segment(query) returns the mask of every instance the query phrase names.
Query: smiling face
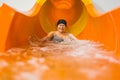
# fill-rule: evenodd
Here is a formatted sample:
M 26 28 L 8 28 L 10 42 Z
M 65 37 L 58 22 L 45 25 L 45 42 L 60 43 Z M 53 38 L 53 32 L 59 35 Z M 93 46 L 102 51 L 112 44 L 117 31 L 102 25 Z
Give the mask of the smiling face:
M 57 28 L 58 32 L 62 33 L 65 32 L 66 25 L 62 23 L 60 24 L 58 24 Z

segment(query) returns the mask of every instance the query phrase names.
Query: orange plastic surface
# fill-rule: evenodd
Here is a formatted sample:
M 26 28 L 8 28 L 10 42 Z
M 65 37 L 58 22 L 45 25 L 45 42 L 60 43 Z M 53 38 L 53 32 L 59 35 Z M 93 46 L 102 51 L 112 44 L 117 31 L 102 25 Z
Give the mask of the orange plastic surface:
M 0 6 L 0 28 L 1 26 L 0 33 L 0 37 L 1 35 L 0 42 L 0 52 L 3 52 L 8 49 L 13 47 L 17 47 L 26 46 L 28 43 L 28 37 L 33 34 L 35 34 L 39 36 L 40 38 L 46 35 L 47 33 L 44 29 L 44 25 L 46 26 L 50 25 L 51 30 L 52 29 L 56 29 L 51 27 L 53 26 L 53 22 L 54 24 L 58 18 L 60 18 L 61 15 L 65 17 L 69 23 L 72 22 L 69 25 L 73 25 L 83 13 L 82 12 L 83 8 L 84 10 L 85 8 L 88 15 L 87 20 L 85 21 L 79 25 L 76 26 L 84 25 L 82 24 L 85 22 L 84 29 L 80 33 L 76 35 L 79 39 L 91 40 L 99 42 L 103 44 L 105 44 L 104 45 L 106 49 L 115 51 L 115 55 L 120 55 L 120 19 L 120 8 L 117 9 L 100 16 L 98 15 L 94 15 L 96 14 L 92 12 L 90 13 L 87 9 L 89 8 L 91 8 L 92 11 L 92 7 L 88 6 L 84 6 L 82 2 L 79 3 L 83 6 L 76 6 L 72 9 L 78 9 L 79 13 L 73 13 L 70 15 L 75 17 L 75 19 L 70 18 L 72 17 L 67 17 L 68 15 L 67 10 L 65 15 L 61 13 L 56 9 L 57 10 L 53 10 L 45 7 L 47 4 L 50 8 L 53 6 L 49 5 L 49 2 L 46 2 L 42 7 L 42 8 L 37 10 L 37 12 L 30 16 L 25 15 L 14 10 L 8 6 L 4 4 L 1 8 Z M 51 15 L 53 16 L 54 14 L 54 12 L 59 13 L 57 16 L 58 17 L 54 17 L 51 19 Z M 62 5 L 58 7 L 65 8 L 63 7 L 68 8 L 70 7 L 64 7 L 66 6 Z M 45 24 L 46 21 L 45 20 L 48 22 L 50 21 L 52 23 L 47 23 Z M 39 5 L 36 7 L 33 8 L 35 9 L 40 6 Z M 49 11 L 45 14 L 43 14 L 44 13 L 48 10 Z M 73 30 L 72 26 L 69 28 Z M 80 8 L 81 10 L 80 12 L 79 10 Z M 57 5 L 57 3 L 54 4 Z M 79 28 L 78 26 L 77 28 Z

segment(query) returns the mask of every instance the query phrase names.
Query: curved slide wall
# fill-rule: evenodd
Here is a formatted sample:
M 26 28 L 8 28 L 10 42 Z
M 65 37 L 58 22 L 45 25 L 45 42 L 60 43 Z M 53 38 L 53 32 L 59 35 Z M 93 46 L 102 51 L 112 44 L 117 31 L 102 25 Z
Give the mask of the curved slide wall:
M 98 42 L 104 44 L 104 45 L 106 49 L 115 51 L 115 55 L 120 55 L 120 19 L 120 10 L 119 3 L 118 6 L 112 6 L 115 8 L 107 8 L 104 10 L 103 6 L 105 3 L 103 4 L 99 2 L 100 0 L 90 0 L 37 0 L 33 6 L 32 7 L 32 8 L 26 11 L 23 11 L 16 8 L 14 8 L 10 5 L 4 2 L 3 3 L 0 8 L 0 28 L 1 26 L 0 33 L 0 52 L 3 52 L 8 49 L 14 47 L 24 47 L 28 45 L 28 37 L 31 35 L 35 34 L 41 38 L 45 36 L 49 31 L 54 30 L 56 29 L 55 25 L 56 21 L 60 18 L 63 18 L 67 20 L 68 22 L 68 28 L 67 30 L 72 33 L 77 37 L 80 39 L 90 40 Z M 113 1 L 115 0 L 111 0 L 109 1 Z M 106 6 L 108 5 L 109 6 L 107 3 Z M 118 3 L 117 1 L 115 2 Z M 98 1 L 99 3 L 96 2 Z

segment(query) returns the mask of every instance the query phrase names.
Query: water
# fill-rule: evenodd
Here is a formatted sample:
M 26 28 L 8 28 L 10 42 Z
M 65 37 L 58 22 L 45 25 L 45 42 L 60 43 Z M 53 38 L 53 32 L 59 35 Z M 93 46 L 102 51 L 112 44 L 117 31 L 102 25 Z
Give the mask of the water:
M 104 45 L 91 41 L 87 40 L 79 40 L 81 41 L 71 42 L 54 43 L 50 42 L 44 43 L 38 45 L 38 43 L 34 43 L 34 45 L 31 45 L 26 48 L 14 48 L 10 49 L 5 53 L 1 53 L 0 56 L 0 80 L 120 80 L 120 62 L 118 59 L 114 57 L 114 52 L 105 50 L 104 47 Z

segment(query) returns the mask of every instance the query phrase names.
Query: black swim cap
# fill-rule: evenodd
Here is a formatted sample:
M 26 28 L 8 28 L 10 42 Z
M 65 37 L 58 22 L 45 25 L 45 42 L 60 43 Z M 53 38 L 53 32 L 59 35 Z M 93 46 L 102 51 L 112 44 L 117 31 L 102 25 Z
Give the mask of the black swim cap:
M 65 24 L 66 27 L 67 25 L 67 24 L 66 20 L 62 19 L 59 19 L 57 23 L 57 27 L 59 24 Z

